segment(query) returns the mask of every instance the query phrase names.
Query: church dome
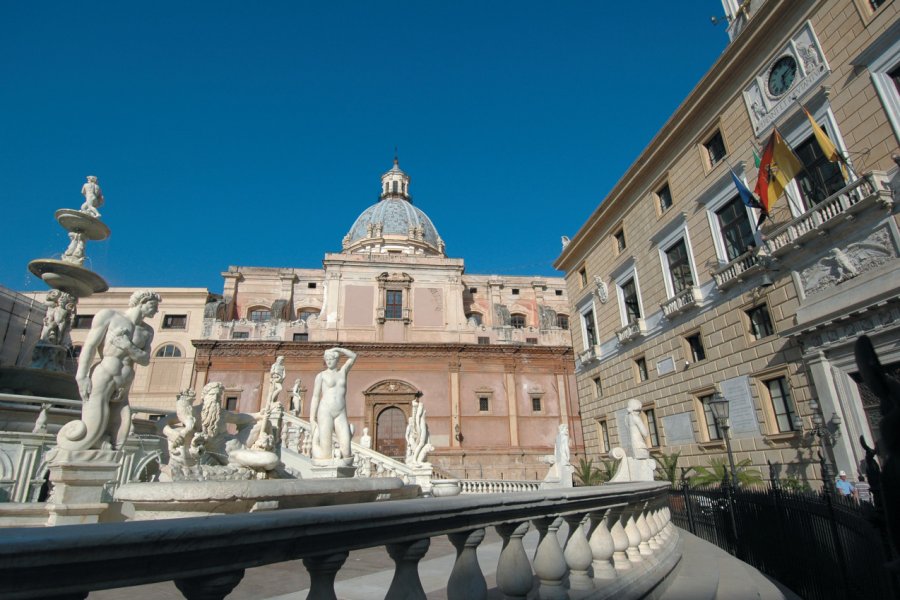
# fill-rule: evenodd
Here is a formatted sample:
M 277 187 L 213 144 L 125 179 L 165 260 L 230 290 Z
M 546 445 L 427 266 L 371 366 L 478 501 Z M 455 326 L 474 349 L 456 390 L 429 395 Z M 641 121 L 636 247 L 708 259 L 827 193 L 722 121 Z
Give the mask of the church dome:
M 421 210 L 412 204 L 412 198 L 408 192 L 410 177 L 399 168 L 398 160 L 395 156 L 393 167 L 381 177 L 382 187 L 379 202 L 367 208 L 356 220 L 343 240 L 343 251 L 350 253 L 388 253 L 444 255 L 444 243 L 429 217 Z

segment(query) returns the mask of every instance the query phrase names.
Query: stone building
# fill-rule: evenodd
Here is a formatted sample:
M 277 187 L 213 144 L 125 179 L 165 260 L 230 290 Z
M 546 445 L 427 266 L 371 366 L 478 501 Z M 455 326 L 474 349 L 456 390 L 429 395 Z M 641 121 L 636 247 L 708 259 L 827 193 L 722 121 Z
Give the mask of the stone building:
M 652 446 L 659 452 L 681 452 L 681 466 L 704 465 L 724 454 L 722 435 L 707 404 L 718 391 L 729 403 L 736 460 L 747 459 L 765 474 L 767 460 L 779 466 L 782 475 L 819 485 L 818 452 L 824 440 L 828 458 L 854 477 L 863 455 L 859 435 L 872 444 L 879 420 L 868 393 L 857 385 L 852 343 L 863 332 L 871 336 L 884 363 L 900 365 L 900 267 L 895 190 L 900 132 L 900 4 L 854 0 L 724 1 L 731 41 L 712 67 L 590 216 L 554 263 L 566 276 L 571 309 L 579 397 L 588 454 L 601 454 L 622 443 L 622 420 L 627 399 L 642 400 Z M 742 203 L 731 173 L 753 190 L 757 176 L 753 150 L 761 151 L 775 126 L 799 158 L 803 168 L 758 230 L 758 211 Z M 844 169 L 823 154 L 804 106 L 848 161 Z
M 159 314 L 150 321 L 156 332 L 150 367 L 139 371 L 130 396 L 133 406 L 172 411 L 177 390 L 217 380 L 226 384 L 225 402 L 228 408 L 254 413 L 268 392 L 269 370 L 277 355 L 285 356 L 286 378 L 282 400 L 287 403 L 295 386 L 303 401 L 302 416 L 307 419 L 315 374 L 323 369 L 323 351 L 339 344 L 360 354 L 349 379 L 348 415 L 358 438 L 367 426 L 376 449 L 402 458 L 405 450 L 405 432 L 413 398 L 420 398 L 426 409 L 434 452 L 429 459 L 448 474 L 476 478 L 539 479 L 545 476 L 560 423 L 571 430 L 573 457 L 583 450 L 577 404 L 565 282 L 562 278 L 468 275 L 462 259 L 447 257 L 445 244 L 428 216 L 413 203 L 409 190 L 410 178 L 396 164 L 383 175 L 379 202 L 363 211 L 340 243 L 342 251 L 326 254 L 321 269 L 230 266 L 224 274 L 224 296 L 213 296 L 204 289 L 157 288 L 162 297 Z M 125 308 L 132 289 L 117 288 L 82 300 L 71 339 L 77 351 L 90 326 L 90 317 L 103 307 Z

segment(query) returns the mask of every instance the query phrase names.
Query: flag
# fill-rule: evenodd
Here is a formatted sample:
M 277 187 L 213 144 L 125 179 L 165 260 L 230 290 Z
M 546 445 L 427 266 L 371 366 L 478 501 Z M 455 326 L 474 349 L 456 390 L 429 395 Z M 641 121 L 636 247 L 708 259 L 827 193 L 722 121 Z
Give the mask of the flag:
M 845 160 L 836 147 L 819 124 L 815 120 L 804 105 L 803 110 L 811 124 L 814 135 L 825 157 L 831 162 L 835 162 L 839 164 L 844 179 L 847 180 L 848 176 L 845 164 Z
M 784 191 L 788 184 L 803 168 L 801 163 L 776 129 L 774 129 L 764 149 L 761 159 L 757 181 L 754 191 L 758 196 L 763 211 L 769 213 L 771 208 Z
M 750 191 L 737 176 L 731 168 L 731 174 L 735 187 L 736 187 L 742 201 L 745 205 L 751 208 L 761 209 L 762 208 L 759 202 Z
M 752 146 L 752 151 L 754 162 L 754 166 L 758 169 L 760 165 L 761 161 L 761 159 L 755 146 Z

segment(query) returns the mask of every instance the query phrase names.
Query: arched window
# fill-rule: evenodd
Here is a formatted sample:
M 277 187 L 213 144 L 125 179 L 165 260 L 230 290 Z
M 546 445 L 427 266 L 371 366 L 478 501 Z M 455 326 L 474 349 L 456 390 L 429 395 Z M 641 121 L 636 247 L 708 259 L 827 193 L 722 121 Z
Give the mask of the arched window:
M 161 347 L 156 351 L 155 356 L 163 358 L 177 358 L 182 357 L 182 353 L 180 349 L 173 344 L 168 344 Z
M 510 317 L 510 323 L 513 328 L 521 329 L 526 327 L 526 319 L 525 315 L 519 314 L 512 314 Z
M 271 320 L 272 315 L 271 310 L 264 308 L 253 308 L 248 311 L 248 320 L 255 322 L 265 322 Z
M 568 315 L 558 314 L 556 321 L 557 327 L 564 329 L 569 329 L 569 319 Z

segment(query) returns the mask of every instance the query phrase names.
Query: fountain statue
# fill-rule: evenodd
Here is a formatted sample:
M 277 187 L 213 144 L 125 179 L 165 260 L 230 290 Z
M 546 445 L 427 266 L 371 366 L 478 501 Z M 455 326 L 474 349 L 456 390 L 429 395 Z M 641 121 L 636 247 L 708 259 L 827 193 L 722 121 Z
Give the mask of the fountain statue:
M 641 401 L 634 399 L 629 399 L 626 405 L 629 436 L 628 448 L 624 449 L 620 447 L 613 448 L 610 452 L 610 456 L 620 462 L 616 471 L 609 483 L 633 481 L 653 481 L 657 461 L 651 458 L 646 440 L 649 433 L 647 426 L 644 422 L 641 414 L 642 408 Z
M 323 466 L 331 466 L 337 463 L 346 466 L 352 465 L 351 440 L 351 432 L 346 410 L 347 375 L 357 358 L 356 353 L 343 348 L 335 347 L 324 352 L 324 361 L 327 368 L 316 375 L 310 410 L 310 419 L 312 426 L 312 455 L 313 463 Z M 333 457 L 332 433 L 337 436 L 340 457 Z M 338 370 L 338 364 L 342 353 L 347 359 L 343 366 Z
M 435 448 L 430 442 L 430 435 L 426 421 L 426 411 L 423 403 L 417 398 L 412 401 L 412 414 L 409 418 L 406 434 L 406 438 L 407 446 L 405 463 L 411 466 L 421 466 L 427 464 L 427 454 Z
M 574 469 L 570 462 L 571 458 L 570 453 L 570 440 L 568 426 L 565 424 L 559 424 L 553 455 L 546 457 L 546 462 L 550 462 L 551 466 L 543 481 L 542 488 L 556 488 L 573 487 L 573 479 Z

